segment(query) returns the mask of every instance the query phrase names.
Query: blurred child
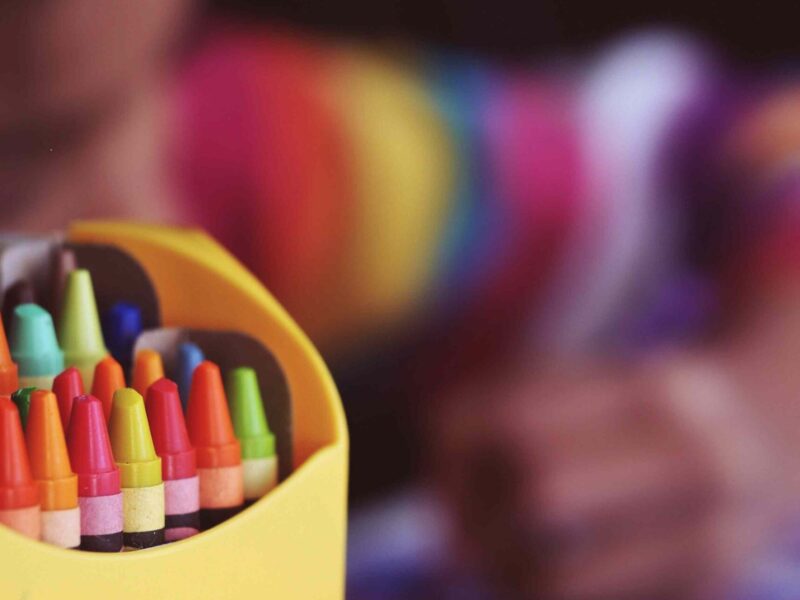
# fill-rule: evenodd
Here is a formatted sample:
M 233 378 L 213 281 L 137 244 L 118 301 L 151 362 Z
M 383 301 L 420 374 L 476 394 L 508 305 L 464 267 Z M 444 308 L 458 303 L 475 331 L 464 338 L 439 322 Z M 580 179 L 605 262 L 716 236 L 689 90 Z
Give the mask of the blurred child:
M 693 41 L 668 35 L 638 38 L 578 67 L 523 72 L 416 53 L 401 59 L 332 42 L 231 25 L 195 26 L 188 0 L 109 2 L 73 0 L 59 3 L 18 3 L 0 8 L 0 185 L 5 228 L 46 231 L 81 217 L 131 218 L 204 226 L 256 271 L 334 360 L 365 355 L 363 374 L 377 357 L 386 363 L 387 387 L 418 386 L 430 435 L 428 464 L 460 524 L 458 552 L 506 596 L 585 599 L 729 597 L 748 561 L 788 530 L 800 499 L 798 423 L 800 325 L 795 154 L 799 146 L 795 93 L 766 85 L 756 91 L 717 67 Z M 392 354 L 398 339 L 410 341 L 405 351 Z M 368 397 L 371 408 L 388 399 Z

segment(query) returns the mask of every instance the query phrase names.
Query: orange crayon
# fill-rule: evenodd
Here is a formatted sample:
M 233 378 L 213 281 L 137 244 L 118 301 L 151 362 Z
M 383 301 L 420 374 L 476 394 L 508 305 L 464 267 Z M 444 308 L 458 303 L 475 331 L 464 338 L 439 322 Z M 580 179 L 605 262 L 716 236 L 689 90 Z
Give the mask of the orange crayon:
M 10 395 L 19 388 L 18 369 L 16 364 L 12 359 L 2 321 L 0 321 L 0 395 Z
M 164 377 L 164 370 L 161 355 L 156 351 L 149 349 L 144 349 L 137 352 L 135 357 L 132 387 L 138 391 L 142 396 L 146 396 L 147 390 L 154 382 Z
M 119 362 L 112 357 L 108 356 L 96 364 L 91 394 L 102 402 L 104 414 L 107 422 L 109 420 L 111 412 L 113 396 L 116 391 L 126 387 L 123 370 Z
M 200 527 L 206 529 L 219 523 L 240 511 L 244 502 L 244 483 L 239 442 L 235 436 L 220 372 L 217 365 L 209 361 L 203 361 L 194 371 L 187 412 L 187 426 L 191 441 L 195 448 L 200 490 Z
M 32 474 L 38 485 L 41 505 L 41 540 L 63 548 L 78 548 L 81 541 L 81 531 L 80 512 L 78 506 L 78 477 L 71 469 L 57 398 L 53 392 L 38 390 L 32 394 L 26 433 L 28 453 Z
M 39 489 L 32 476 L 26 449 L 24 436 L 17 407 L 8 396 L 0 396 L 0 454 L 3 458 L 0 462 L 0 522 L 24 535 L 39 540 L 41 531 L 39 497 Z

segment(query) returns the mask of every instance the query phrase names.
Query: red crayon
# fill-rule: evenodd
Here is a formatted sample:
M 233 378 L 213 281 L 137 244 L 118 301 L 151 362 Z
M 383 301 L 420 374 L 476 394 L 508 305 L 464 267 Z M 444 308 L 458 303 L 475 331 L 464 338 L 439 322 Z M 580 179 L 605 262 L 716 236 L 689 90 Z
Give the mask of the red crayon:
M 76 367 L 70 367 L 54 378 L 52 390 L 56 395 L 58 402 L 59 412 L 63 428 L 66 432 L 69 426 L 71 412 L 74 399 L 79 396 L 84 394 L 83 384 L 80 372 Z
M 32 476 L 19 414 L 16 406 L 8 396 L 0 396 L 0 472 L 0 522 L 24 535 L 39 540 L 41 531 L 39 496 L 38 487 Z
M 119 552 L 123 545 L 123 510 L 120 473 L 113 456 L 102 405 L 98 399 L 89 395 L 81 395 L 74 399 L 67 440 L 72 469 L 78 476 L 78 489 L 81 523 L 81 549 L 104 552 Z
M 146 411 L 156 452 L 162 458 L 162 476 L 165 488 L 166 541 L 175 541 L 189 537 L 199 532 L 199 480 L 197 475 L 196 454 L 189 439 L 177 386 L 173 381 L 163 378 L 149 386 L 146 401 Z

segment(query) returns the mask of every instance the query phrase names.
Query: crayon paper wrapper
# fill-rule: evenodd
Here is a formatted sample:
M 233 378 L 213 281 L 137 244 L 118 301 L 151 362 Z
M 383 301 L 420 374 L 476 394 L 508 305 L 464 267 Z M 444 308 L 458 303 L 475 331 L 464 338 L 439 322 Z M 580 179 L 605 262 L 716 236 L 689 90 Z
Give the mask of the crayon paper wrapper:
M 206 509 L 229 508 L 242 505 L 244 501 L 243 476 L 242 464 L 236 466 L 212 468 L 197 468 L 200 486 L 200 507 Z
M 117 534 L 122 531 L 123 521 L 122 494 L 104 496 L 90 497 L 79 497 L 81 528 L 81 535 L 91 536 Z
M 165 491 L 165 513 L 171 515 L 179 515 L 197 512 L 200 508 L 199 495 L 199 479 L 196 475 L 195 477 L 173 480 L 164 481 Z
M 24 535 L 34 539 L 40 539 L 41 528 L 40 517 L 40 507 L 37 505 L 32 507 L 16 509 L 0 510 L 0 523 L 7 526 Z
M 123 532 L 132 533 L 153 531 L 165 528 L 165 509 L 164 486 L 163 483 L 157 485 L 138 488 L 122 488 L 123 504 Z
M 80 544 L 81 540 L 80 519 L 80 511 L 78 507 L 64 510 L 44 511 L 41 514 L 41 527 L 42 525 L 41 537 L 42 541 L 64 548 L 77 548 Z
M 278 473 L 278 463 L 276 457 L 272 457 L 257 459 L 244 459 L 242 462 L 244 481 L 244 496 L 246 500 L 256 500 L 262 497 L 277 485 Z
M 26 387 L 34 387 L 38 389 L 51 390 L 53 386 L 55 375 L 40 375 L 36 376 L 20 376 L 19 381 L 20 389 Z

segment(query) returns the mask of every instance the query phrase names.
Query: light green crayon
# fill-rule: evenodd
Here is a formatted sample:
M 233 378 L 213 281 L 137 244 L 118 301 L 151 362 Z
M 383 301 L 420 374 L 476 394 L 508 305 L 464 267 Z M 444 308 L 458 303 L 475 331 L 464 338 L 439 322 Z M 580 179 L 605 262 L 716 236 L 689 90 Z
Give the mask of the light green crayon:
M 85 389 L 91 389 L 96 364 L 108 354 L 103 337 L 90 274 L 86 269 L 77 269 L 70 272 L 67 278 L 59 320 L 58 338 L 64 351 L 64 357 L 67 368 L 73 366 L 80 370 Z
M 230 407 L 230 412 L 236 436 L 240 442 L 244 480 L 244 489 L 245 503 L 253 503 L 276 486 L 278 477 L 278 465 L 275 447 L 275 438 L 269 429 L 265 414 L 256 373 L 251 367 L 240 367 L 228 371 L 226 379 L 227 395 Z

